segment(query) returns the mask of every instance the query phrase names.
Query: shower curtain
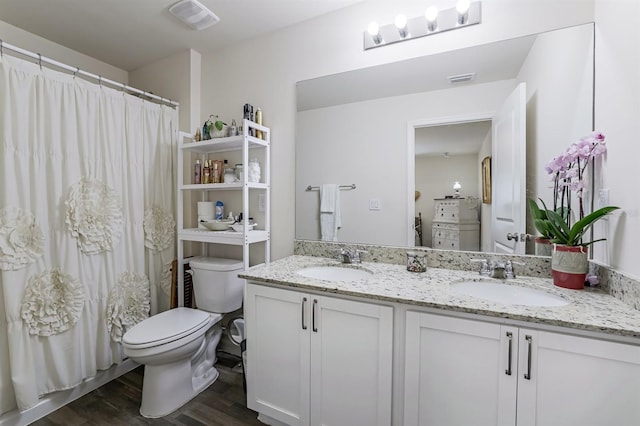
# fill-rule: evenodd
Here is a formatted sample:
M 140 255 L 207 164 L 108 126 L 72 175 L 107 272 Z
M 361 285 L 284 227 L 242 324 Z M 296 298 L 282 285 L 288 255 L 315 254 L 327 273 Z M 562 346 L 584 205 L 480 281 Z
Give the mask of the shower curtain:
M 177 110 L 151 103 L 125 93 L 5 55 L 0 60 L 0 414 L 16 408 L 24 410 L 36 405 L 41 395 L 73 387 L 123 359 L 121 337 L 128 329 L 152 313 L 167 309 L 171 273 L 169 269 L 175 254 L 175 189 L 174 168 L 177 127 Z

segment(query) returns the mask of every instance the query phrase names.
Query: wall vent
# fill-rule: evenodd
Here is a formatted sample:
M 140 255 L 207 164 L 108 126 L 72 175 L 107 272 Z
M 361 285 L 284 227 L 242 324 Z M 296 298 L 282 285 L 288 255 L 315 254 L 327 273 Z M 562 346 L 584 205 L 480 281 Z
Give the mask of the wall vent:
M 447 78 L 451 84 L 455 84 L 467 82 L 472 81 L 475 79 L 475 73 L 466 73 L 468 74 L 463 74 L 451 76 L 448 76 Z

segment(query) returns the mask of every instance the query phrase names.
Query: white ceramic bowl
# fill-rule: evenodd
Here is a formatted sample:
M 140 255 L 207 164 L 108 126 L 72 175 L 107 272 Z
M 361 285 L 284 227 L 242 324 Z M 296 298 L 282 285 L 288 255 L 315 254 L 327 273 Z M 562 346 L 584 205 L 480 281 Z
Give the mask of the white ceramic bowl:
M 235 224 L 231 226 L 234 231 L 239 232 L 243 232 L 244 230 L 244 224 Z M 253 229 L 253 228 L 258 224 L 254 223 L 246 226 L 249 231 Z
M 209 230 L 214 231 L 220 231 L 227 230 L 231 225 L 235 221 L 223 220 L 212 220 L 214 221 L 201 222 L 199 222 Z

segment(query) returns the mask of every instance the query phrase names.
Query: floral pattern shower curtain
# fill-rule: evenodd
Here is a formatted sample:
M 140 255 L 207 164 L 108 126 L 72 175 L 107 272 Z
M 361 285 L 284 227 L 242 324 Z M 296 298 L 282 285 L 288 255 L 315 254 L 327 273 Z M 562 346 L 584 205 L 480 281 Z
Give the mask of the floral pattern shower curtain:
M 175 257 L 174 234 L 175 179 L 173 175 L 177 110 L 147 102 L 133 96 L 14 58 L 4 56 L 0 61 L 0 414 L 15 408 L 23 410 L 35 405 L 43 394 L 72 387 L 123 359 L 121 337 L 127 330 L 150 314 L 168 308 L 171 260 Z

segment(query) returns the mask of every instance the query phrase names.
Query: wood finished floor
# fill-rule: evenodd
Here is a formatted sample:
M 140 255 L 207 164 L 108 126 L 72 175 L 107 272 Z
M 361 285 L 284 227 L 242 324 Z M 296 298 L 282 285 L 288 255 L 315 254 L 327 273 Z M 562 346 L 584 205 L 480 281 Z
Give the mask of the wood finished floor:
M 216 382 L 185 405 L 173 413 L 160 419 L 149 419 L 142 417 L 139 413 L 143 375 L 143 366 L 139 367 L 33 423 L 38 426 L 81 426 L 96 425 L 125 426 L 136 425 L 227 426 L 264 425 L 256 419 L 257 414 L 247 408 L 242 382 L 242 375 L 231 368 L 240 360 L 221 356 L 216 366 L 220 374 Z

